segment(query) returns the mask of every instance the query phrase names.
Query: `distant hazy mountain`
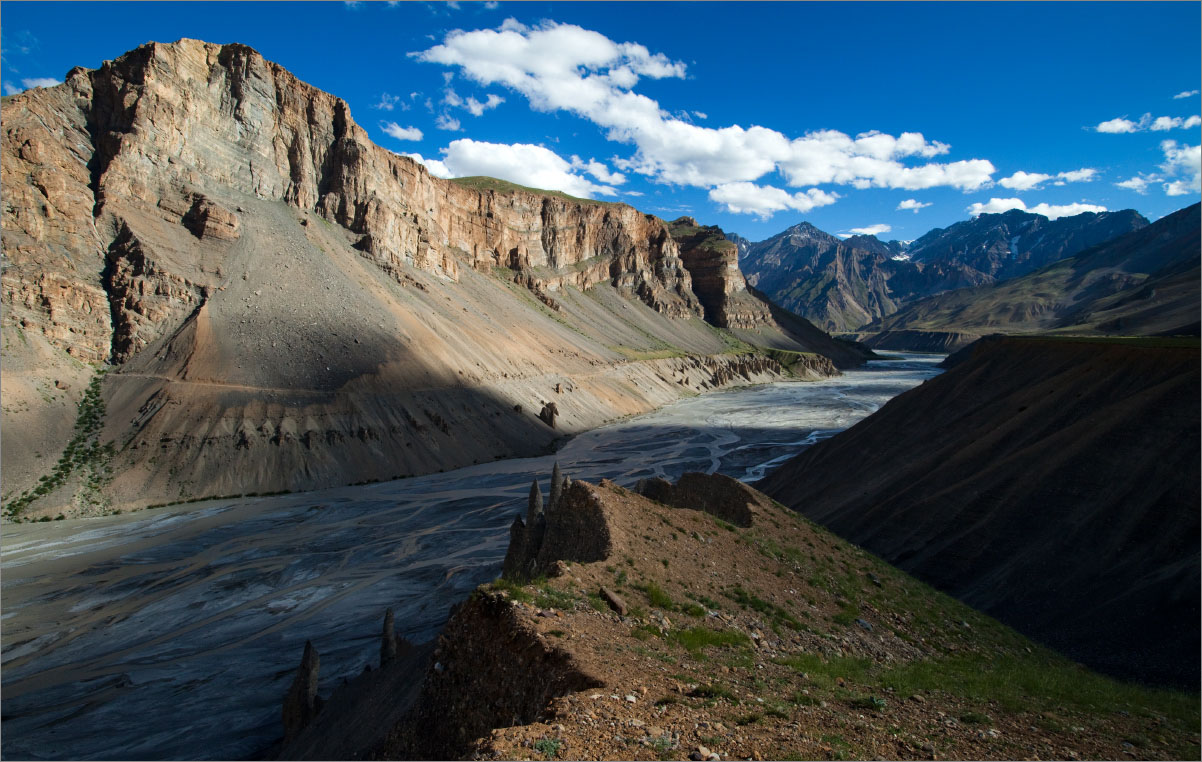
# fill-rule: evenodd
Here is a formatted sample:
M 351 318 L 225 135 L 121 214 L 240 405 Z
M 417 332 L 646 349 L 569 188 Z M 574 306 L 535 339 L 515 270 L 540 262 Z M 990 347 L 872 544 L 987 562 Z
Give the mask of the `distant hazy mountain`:
M 928 233 L 908 245 L 899 241 L 883 242 L 873 236 L 856 236 L 842 240 L 803 221 L 769 239 L 749 245 L 739 259 L 749 283 L 768 294 L 774 301 L 830 331 L 849 331 L 889 315 L 916 300 L 955 289 L 984 285 L 1016 277 L 1148 224 L 1146 219 L 1133 210 L 1097 214 L 1089 213 L 1052 220 L 1044 216 L 1015 210 L 1003 214 L 985 215 Z
M 1197 204 L 1018 278 L 973 288 L 958 290 L 920 300 L 868 326 L 865 330 L 885 332 L 916 331 L 973 334 L 1066 330 L 1077 332 L 1149 335 L 1160 333 L 1196 332 L 1200 308 L 1200 208 Z

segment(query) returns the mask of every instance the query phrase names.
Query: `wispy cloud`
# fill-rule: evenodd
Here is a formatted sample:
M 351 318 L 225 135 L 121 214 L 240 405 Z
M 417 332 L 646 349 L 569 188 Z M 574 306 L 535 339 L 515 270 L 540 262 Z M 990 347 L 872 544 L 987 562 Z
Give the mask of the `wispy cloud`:
M 1124 117 L 1120 117 L 1099 123 L 1094 129 L 1099 133 L 1120 134 L 1134 133 L 1145 131 L 1167 131 L 1173 129 L 1188 129 L 1202 125 L 1202 117 L 1195 115 L 1187 117 L 1172 117 L 1166 116 L 1154 117 L 1149 113 L 1145 113 L 1137 122 Z
M 853 228 L 848 231 L 850 234 L 857 235 L 876 236 L 880 234 L 889 232 L 893 229 L 890 225 L 881 223 L 859 228 Z
M 461 131 L 461 121 L 446 114 L 441 114 L 436 120 L 436 125 L 439 129 L 449 131 Z
M 1166 178 L 1177 178 L 1164 183 L 1165 193 L 1170 196 L 1178 196 L 1202 191 L 1202 146 L 1192 146 L 1165 139 L 1160 146 L 1165 158 L 1165 162 L 1160 167 Z
M 1183 99 L 1198 95 L 1200 91 L 1197 89 L 1193 89 L 1195 90 L 1183 91 L 1173 96 L 1173 99 Z
M 25 78 L 20 81 L 22 86 L 18 87 L 7 81 L 3 81 L 3 95 L 14 95 L 28 89 L 37 88 L 46 88 L 56 86 L 63 83 L 59 80 L 51 77 L 36 77 L 34 78 Z
M 373 105 L 372 108 L 380 110 L 393 111 L 395 107 L 399 105 L 402 110 L 409 110 L 409 105 L 402 101 L 401 96 L 396 96 L 385 92 L 381 94 L 379 102 Z

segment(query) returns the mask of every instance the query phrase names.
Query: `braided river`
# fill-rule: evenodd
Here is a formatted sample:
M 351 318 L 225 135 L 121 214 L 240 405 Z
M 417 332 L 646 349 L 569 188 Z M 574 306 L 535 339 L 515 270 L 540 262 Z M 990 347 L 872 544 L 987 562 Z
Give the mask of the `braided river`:
M 4 526 L 0 547 L 0 664 L 2 668 L 3 759 L 237 759 L 251 757 L 281 736 L 281 703 L 308 639 L 321 654 L 321 695 L 377 660 L 384 608 L 393 607 L 400 634 L 417 643 L 435 638 L 454 604 L 499 573 L 513 516 L 523 510 L 531 479 L 539 479 L 545 489 L 555 460 L 569 477 L 595 481 L 607 477 L 626 487 L 649 475 L 674 479 L 688 471 L 720 472 L 747 481 L 758 479 L 777 464 L 852 425 L 895 396 L 935 375 L 940 356 L 888 353 L 886 359 L 820 382 L 779 383 L 706 394 L 576 436 L 554 455 L 501 461 L 391 482 L 272 497 L 215 500 L 102 518 Z

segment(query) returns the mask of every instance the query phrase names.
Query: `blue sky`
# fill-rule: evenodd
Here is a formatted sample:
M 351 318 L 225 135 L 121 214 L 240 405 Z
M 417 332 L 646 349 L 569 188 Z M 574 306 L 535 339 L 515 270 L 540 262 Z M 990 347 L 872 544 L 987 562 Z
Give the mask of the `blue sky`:
M 525 184 L 627 203 L 670 220 L 683 213 L 759 241 L 804 219 L 834 234 L 876 230 L 881 238 L 909 240 L 977 213 L 1021 206 L 1053 215 L 1086 210 L 1135 208 L 1153 220 L 1199 199 L 1199 71 L 1202 4 L 1192 3 L 497 3 L 52 3 L 2 2 L 2 79 L 5 93 L 60 80 L 72 66 L 94 67 L 146 42 L 193 38 L 250 45 L 297 76 L 348 101 L 355 118 L 384 148 L 417 156 L 443 175 L 492 174 Z

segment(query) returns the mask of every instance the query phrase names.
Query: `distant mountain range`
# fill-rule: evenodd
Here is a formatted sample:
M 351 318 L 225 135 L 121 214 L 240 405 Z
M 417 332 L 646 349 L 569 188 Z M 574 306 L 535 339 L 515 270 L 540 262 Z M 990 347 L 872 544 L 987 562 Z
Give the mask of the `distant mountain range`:
M 749 283 L 767 294 L 773 301 L 830 331 L 852 331 L 891 314 L 920 299 L 952 290 L 988 285 L 1018 277 L 1126 233 L 1148 226 L 1148 221 L 1135 210 L 1083 214 L 1051 220 L 1041 215 L 1014 210 L 999 214 L 987 214 L 941 229 L 934 229 L 908 245 L 898 241 L 883 242 L 873 236 L 857 236 L 843 240 L 803 222 L 759 243 L 751 243 L 737 236 L 727 236 L 739 246 L 741 264 Z
M 1152 224 L 1104 242 L 1023 276 L 991 284 L 953 291 L 914 302 L 888 317 L 874 321 L 864 330 L 885 336 L 902 332 L 957 332 L 967 340 L 974 334 L 1050 331 L 1139 335 L 1197 333 L 1199 320 L 1200 249 L 1202 217 L 1198 203 L 1165 217 Z

